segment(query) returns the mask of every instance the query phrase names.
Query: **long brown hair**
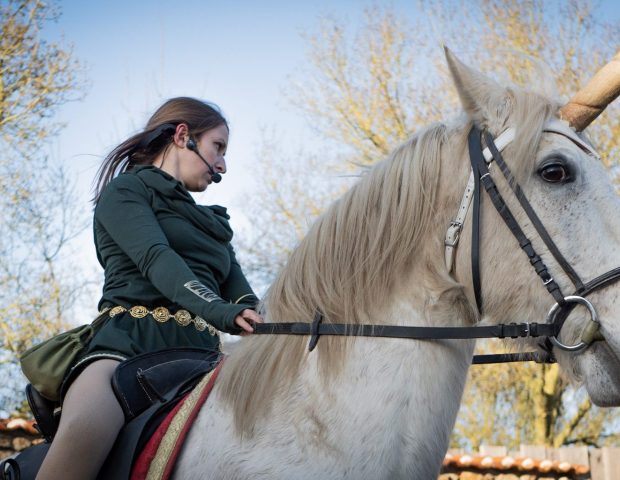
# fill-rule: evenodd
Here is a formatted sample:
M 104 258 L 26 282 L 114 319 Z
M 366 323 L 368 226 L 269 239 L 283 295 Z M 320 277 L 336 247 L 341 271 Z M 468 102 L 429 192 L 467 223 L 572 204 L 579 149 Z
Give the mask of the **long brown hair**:
M 159 154 L 170 146 L 173 136 L 166 134 L 167 130 L 161 128 L 167 125 L 175 126 L 181 123 L 187 123 L 190 135 L 197 137 L 207 131 L 222 125 L 228 125 L 218 106 L 190 97 L 177 97 L 168 100 L 152 115 L 143 131 L 132 136 L 117 146 L 107 155 L 99 169 L 95 178 L 96 185 L 93 202 L 97 203 L 104 188 L 114 177 L 136 165 L 151 165 Z

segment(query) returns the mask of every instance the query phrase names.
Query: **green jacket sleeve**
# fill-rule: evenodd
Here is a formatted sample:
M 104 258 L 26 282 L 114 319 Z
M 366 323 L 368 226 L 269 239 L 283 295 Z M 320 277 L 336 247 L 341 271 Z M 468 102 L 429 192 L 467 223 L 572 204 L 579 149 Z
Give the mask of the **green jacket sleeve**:
M 240 329 L 234 325 L 234 318 L 248 306 L 231 304 L 226 302 L 198 280 L 182 258 L 172 249 L 156 218 L 150 203 L 150 193 L 142 181 L 134 175 L 120 175 L 108 186 L 100 198 L 95 211 L 95 218 L 128 257 L 134 262 L 141 274 L 145 276 L 162 295 L 203 318 L 217 329 L 229 333 L 239 333 Z
M 224 298 L 235 304 L 245 305 L 251 308 L 255 308 L 259 301 L 250 286 L 239 264 L 236 259 L 235 253 L 233 247 L 229 243 L 228 248 L 231 261 L 230 272 L 226 280 L 221 286 L 221 293 Z

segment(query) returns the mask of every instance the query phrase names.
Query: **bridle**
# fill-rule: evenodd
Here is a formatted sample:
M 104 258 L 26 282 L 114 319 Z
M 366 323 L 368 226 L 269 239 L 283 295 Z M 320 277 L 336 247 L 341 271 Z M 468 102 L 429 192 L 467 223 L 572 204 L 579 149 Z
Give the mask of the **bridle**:
M 500 152 L 515 139 L 515 128 L 509 128 L 495 138 L 473 126 L 468 136 L 468 144 L 471 167 L 471 173 L 456 216 L 447 230 L 445 242 L 445 260 L 449 273 L 453 269 L 455 252 L 466 217 L 473 200 L 471 261 L 473 286 L 478 311 L 482 313 L 482 301 L 480 273 L 480 216 L 482 187 L 486 191 L 493 205 L 527 256 L 532 266 L 555 301 L 547 315 L 545 323 L 517 323 L 467 327 L 420 327 L 385 325 L 324 324 L 321 312 L 317 309 L 313 322 L 276 323 L 254 324 L 254 334 L 275 334 L 310 335 L 309 351 L 314 349 L 321 335 L 356 336 L 403 338 L 421 340 L 438 339 L 511 338 L 539 337 L 545 340 L 538 344 L 543 351 L 488 355 L 475 355 L 471 363 L 477 364 L 522 361 L 535 361 L 541 363 L 555 363 L 552 347 L 574 353 L 583 351 L 596 341 L 604 339 L 600 331 L 600 325 L 595 307 L 586 297 L 591 293 L 620 280 L 620 267 L 611 270 L 588 282 L 584 283 L 553 241 L 503 159 Z M 489 171 L 489 167 L 493 162 L 498 166 L 524 211 L 547 248 L 575 287 L 574 294 L 565 296 L 503 199 Z M 558 336 L 570 312 L 577 304 L 586 307 L 591 317 L 583 330 L 579 342 L 573 345 L 566 345 L 559 340 Z M 561 135 L 569 139 L 589 155 L 599 159 L 598 154 L 571 129 L 559 120 L 551 120 L 545 124 L 543 131 Z M 486 143 L 486 148 L 481 144 L 483 135 Z
M 613 269 L 597 277 L 588 283 L 584 283 L 571 265 L 561 253 L 530 204 L 521 188 L 504 161 L 500 152 L 515 138 L 514 129 L 510 128 L 506 130 L 495 139 L 487 132 L 483 133 L 474 126 L 467 137 L 472 171 L 461 205 L 467 211 L 471 198 L 470 186 L 473 181 L 472 244 L 471 253 L 472 279 L 478 311 L 482 312 L 482 300 L 480 274 L 480 201 L 481 185 L 487 193 L 494 207 L 527 256 L 532 266 L 555 302 L 549 311 L 545 323 L 556 330 L 553 334 L 547 335 L 545 341 L 539 345 L 547 354 L 546 362 L 554 362 L 552 351 L 553 346 L 566 351 L 575 353 L 583 351 L 595 341 L 604 339 L 600 333 L 600 325 L 595 307 L 586 297 L 593 292 L 607 286 L 620 278 L 620 268 Z M 512 190 L 520 205 L 545 245 L 575 287 L 574 294 L 566 296 L 549 272 L 546 266 L 523 231 L 501 195 L 489 171 L 489 166 L 493 161 L 497 165 Z M 579 342 L 573 345 L 566 345 L 557 338 L 568 315 L 577 304 L 587 308 L 591 318 L 584 328 Z M 565 124 L 557 120 L 551 120 L 545 124 L 543 131 L 564 136 L 574 143 L 590 156 L 600 159 L 597 153 L 572 130 Z M 446 236 L 446 263 L 450 271 L 453 265 L 454 250 L 462 227 L 460 208 L 456 220 L 452 222 Z M 488 147 L 482 149 L 482 135 Z

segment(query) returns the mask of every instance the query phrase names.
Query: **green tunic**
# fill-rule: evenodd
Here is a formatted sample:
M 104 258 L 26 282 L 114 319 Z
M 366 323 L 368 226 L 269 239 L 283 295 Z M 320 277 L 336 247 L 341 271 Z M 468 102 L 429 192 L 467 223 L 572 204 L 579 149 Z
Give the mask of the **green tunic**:
M 258 301 L 239 266 L 230 242 L 233 236 L 225 208 L 218 206 L 199 206 L 181 183 L 160 169 L 152 166 L 139 166 L 116 177 L 104 189 L 95 209 L 94 218 L 94 236 L 98 259 L 105 271 L 103 294 L 99 304 L 100 309 L 119 305 L 128 308 L 139 304 L 151 309 L 162 306 L 173 312 L 181 308 L 201 317 L 218 330 L 230 333 L 239 333 L 240 329 L 234 325 L 234 318 L 244 309 L 254 307 Z M 138 319 L 125 312 L 108 320 L 96 334 L 76 365 L 82 369 L 92 358 L 128 358 L 138 354 L 169 347 L 187 346 L 213 348 L 219 348 L 219 338 L 210 334 L 208 330 L 198 331 L 192 323 L 182 327 L 173 320 L 163 323 L 155 321 L 151 315 Z

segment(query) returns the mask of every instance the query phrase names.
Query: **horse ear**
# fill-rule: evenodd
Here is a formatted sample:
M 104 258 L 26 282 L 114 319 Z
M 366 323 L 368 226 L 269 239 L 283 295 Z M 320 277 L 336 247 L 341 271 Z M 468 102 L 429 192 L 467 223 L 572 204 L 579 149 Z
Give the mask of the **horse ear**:
M 506 118 L 499 118 L 502 113 L 507 114 L 501 106 L 506 106 L 508 98 L 506 90 L 496 82 L 461 62 L 448 48 L 444 47 L 447 63 L 463 107 L 466 112 L 479 128 L 487 129 L 498 122 L 503 122 Z

